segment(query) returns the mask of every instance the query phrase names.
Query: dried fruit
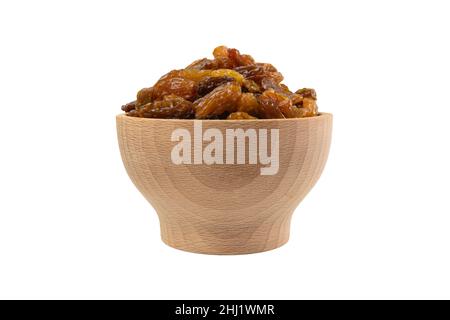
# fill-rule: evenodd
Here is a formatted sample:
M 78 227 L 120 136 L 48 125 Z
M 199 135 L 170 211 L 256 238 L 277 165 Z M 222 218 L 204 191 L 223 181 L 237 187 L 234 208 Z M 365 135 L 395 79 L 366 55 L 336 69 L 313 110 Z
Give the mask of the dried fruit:
M 235 81 L 234 80 L 234 78 L 226 76 L 221 76 L 223 77 L 206 77 L 198 83 L 198 91 L 197 89 L 198 96 L 202 97 L 203 96 L 207 94 L 213 90 L 217 87 L 226 83 Z
M 249 79 L 244 79 L 242 84 L 242 88 L 249 92 L 254 93 L 261 93 L 261 89 L 259 85 L 254 81 Z
M 153 88 L 153 99 L 156 100 L 163 98 L 164 96 L 173 94 L 183 98 L 187 100 L 193 100 L 197 95 L 197 89 L 196 82 L 192 80 L 180 77 L 164 78 L 157 82 Z
M 301 117 L 301 111 L 293 104 L 291 99 L 287 95 L 277 92 L 273 89 L 268 89 L 261 95 L 259 99 L 260 105 L 260 110 L 262 110 L 262 116 L 265 118 L 296 118 Z
M 283 79 L 282 74 L 278 72 L 276 68 L 272 65 L 267 63 L 256 63 L 258 64 L 236 67 L 234 70 L 238 72 L 242 75 L 247 79 L 255 81 L 257 84 L 261 84 L 263 78 L 272 78 L 276 83 L 280 83 Z
M 162 98 L 164 99 L 148 103 L 140 107 L 136 110 L 131 111 L 135 111 L 128 114 L 134 116 L 152 118 L 177 118 L 184 119 L 193 118 L 194 113 L 193 108 L 193 104 L 185 99 L 181 97 L 174 95 L 169 95 Z
M 273 89 L 269 89 L 259 96 L 258 100 L 259 104 L 259 112 L 262 118 L 270 119 L 273 118 L 285 118 L 283 114 L 280 109 L 280 105 L 283 99 L 280 99 L 280 95 L 276 95 Z
M 257 119 L 257 118 L 252 116 L 245 112 L 233 112 L 235 113 L 231 113 L 227 118 L 229 120 L 248 120 Z
M 271 63 L 257 63 L 250 55 L 242 54 L 236 49 L 219 46 L 214 49 L 213 53 L 214 59 L 203 58 L 193 62 L 184 69 L 173 70 L 162 77 L 151 87 L 140 90 L 135 101 L 122 106 L 122 110 L 130 116 L 158 118 L 207 119 L 223 119 L 286 118 L 309 117 L 318 115 L 317 98 L 315 89 L 305 88 L 292 92 L 286 85 L 282 84 L 283 76 Z
M 204 70 L 207 69 L 217 69 L 217 63 L 213 60 L 212 60 L 205 58 L 201 58 L 203 59 L 199 59 L 193 62 L 185 68 L 188 69 Z
M 135 109 L 136 105 L 136 101 L 132 101 L 132 102 L 126 104 L 121 107 L 121 109 L 125 112 L 129 112 Z
M 316 102 L 313 98 L 305 98 L 304 97 L 302 106 L 303 107 L 299 108 L 301 112 L 300 117 L 309 117 L 316 116 L 318 113 L 318 108 Z
M 148 87 L 150 88 L 144 88 L 140 90 L 137 94 L 137 98 L 136 103 L 137 105 L 141 105 L 146 104 L 152 101 L 153 99 L 153 87 Z
M 217 70 L 209 71 L 208 74 L 210 77 L 230 77 L 240 84 L 244 81 L 244 77 L 236 71 L 228 69 L 219 69 Z
M 309 88 L 304 88 L 296 91 L 295 93 L 302 96 L 302 97 L 309 98 L 313 98 L 311 99 L 317 100 L 316 90 Z
M 223 85 L 216 88 L 205 96 L 199 99 L 194 103 L 195 115 L 196 119 L 204 119 L 209 118 L 213 116 L 219 116 L 225 114 L 231 113 L 237 111 L 237 102 L 239 101 L 241 94 L 241 88 L 239 84 L 233 82 L 231 83 L 227 83 Z
M 257 98 L 254 94 L 250 93 L 242 93 L 242 94 L 238 102 L 238 111 L 240 112 L 244 112 L 253 116 L 258 117 L 259 115 L 259 103 Z
M 232 69 L 241 66 L 245 66 L 252 65 L 255 63 L 253 58 L 249 55 L 241 55 L 237 49 L 229 48 L 225 46 L 219 46 L 214 49 L 213 54 L 218 67 L 223 68 Z
M 276 92 L 287 97 L 291 100 L 293 105 L 296 105 L 301 103 L 304 97 L 300 95 L 295 93 L 292 93 L 286 85 L 278 83 L 272 78 L 263 78 L 261 82 L 261 85 L 264 90 L 272 89 Z

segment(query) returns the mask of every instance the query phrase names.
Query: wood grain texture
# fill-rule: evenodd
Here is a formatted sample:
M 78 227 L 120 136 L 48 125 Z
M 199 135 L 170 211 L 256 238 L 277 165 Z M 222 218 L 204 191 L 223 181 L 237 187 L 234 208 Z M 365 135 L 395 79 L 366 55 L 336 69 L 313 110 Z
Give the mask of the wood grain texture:
M 192 120 L 145 119 L 118 115 L 116 119 L 119 144 L 124 165 L 132 181 L 157 212 L 160 222 L 162 240 L 169 246 L 191 252 L 211 254 L 240 254 L 260 252 L 276 248 L 288 242 L 292 213 L 316 182 L 323 170 L 328 155 L 331 139 L 332 115 L 324 113 L 317 117 L 297 119 L 249 120 L 216 120 L 202 121 L 203 131 L 210 128 L 216 128 L 225 134 L 225 129 L 279 129 L 279 172 L 275 175 L 260 175 L 261 164 L 208 165 L 204 164 L 176 165 L 171 162 L 171 151 L 176 142 L 170 141 L 173 130 L 180 128 L 186 129 L 194 136 Z

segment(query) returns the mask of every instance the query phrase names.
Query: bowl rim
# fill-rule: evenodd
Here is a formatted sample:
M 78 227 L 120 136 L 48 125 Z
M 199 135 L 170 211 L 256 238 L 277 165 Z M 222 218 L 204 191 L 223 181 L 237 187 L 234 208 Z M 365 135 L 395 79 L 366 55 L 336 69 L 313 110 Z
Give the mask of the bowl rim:
M 146 121 L 169 122 L 190 122 L 199 121 L 213 123 L 235 123 L 239 122 L 246 123 L 251 124 L 249 123 L 274 122 L 281 122 L 304 121 L 313 121 L 319 119 L 328 118 L 332 118 L 332 113 L 320 112 L 317 116 L 300 118 L 286 118 L 278 119 L 280 118 L 264 119 L 241 119 L 237 120 L 233 119 L 234 120 L 224 119 L 178 119 L 156 118 L 151 118 L 137 117 L 127 116 L 126 113 L 123 113 L 116 115 L 116 118 L 126 118 L 132 121 Z

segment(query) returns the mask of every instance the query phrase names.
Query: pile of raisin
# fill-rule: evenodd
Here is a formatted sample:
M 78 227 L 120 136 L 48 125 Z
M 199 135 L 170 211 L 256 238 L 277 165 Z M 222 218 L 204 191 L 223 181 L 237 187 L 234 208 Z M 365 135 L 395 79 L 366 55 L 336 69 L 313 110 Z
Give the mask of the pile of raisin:
M 214 59 L 203 58 L 195 61 L 184 69 L 171 71 L 162 77 L 151 87 L 140 90 L 135 101 L 122 106 L 122 110 L 129 116 L 152 118 L 190 119 L 225 119 L 236 120 L 255 119 L 298 118 L 316 116 L 318 112 L 316 101 L 316 94 L 314 90 L 305 88 L 292 93 L 287 86 L 282 84 L 283 76 L 274 66 L 268 63 L 257 63 L 250 55 L 242 54 L 236 49 L 231 49 L 224 46 L 219 46 L 213 50 Z

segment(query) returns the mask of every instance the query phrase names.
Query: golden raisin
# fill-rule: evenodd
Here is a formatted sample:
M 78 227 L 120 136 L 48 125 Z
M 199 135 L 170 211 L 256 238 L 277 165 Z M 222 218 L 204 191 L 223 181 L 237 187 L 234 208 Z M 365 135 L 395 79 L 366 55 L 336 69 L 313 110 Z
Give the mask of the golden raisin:
M 173 95 L 167 95 L 161 100 L 151 102 L 140 107 L 137 111 L 137 116 L 149 118 L 174 118 L 185 119 L 192 118 L 194 114 L 193 107 L 192 103 L 181 97 Z
M 257 119 L 257 118 L 252 116 L 245 112 L 233 112 L 235 113 L 231 113 L 227 118 L 229 120 L 248 120 Z
M 137 98 L 136 103 L 138 105 L 142 105 L 151 102 L 153 99 L 153 87 L 148 87 L 150 88 L 144 88 L 140 90 L 137 94 Z
M 136 105 L 136 101 L 133 101 L 124 105 L 123 104 L 121 108 L 124 112 L 128 112 L 127 113 L 135 109 Z
M 261 82 L 261 85 L 264 90 L 273 89 L 274 91 L 287 97 L 291 100 L 293 105 L 296 105 L 301 103 L 304 97 L 300 95 L 295 93 L 292 93 L 287 86 L 283 84 L 277 83 L 275 79 L 271 78 L 263 78 Z
M 316 90 L 309 88 L 304 88 L 296 91 L 295 93 L 302 96 L 302 97 L 309 98 L 313 98 L 311 99 L 317 100 Z
M 273 118 L 285 118 L 279 107 L 280 107 L 281 100 L 275 93 L 273 89 L 270 89 L 265 91 L 260 95 L 258 99 L 259 105 L 259 109 L 258 111 L 262 118 L 270 119 Z
M 302 107 L 298 109 L 301 111 L 301 117 L 310 117 L 318 115 L 318 108 L 316 102 L 313 98 L 304 98 L 303 101 Z
M 241 66 L 253 65 L 255 62 L 253 58 L 249 55 L 243 55 L 236 49 L 232 48 L 228 48 L 225 46 L 219 46 L 214 49 L 213 54 L 217 67 L 220 68 L 232 69 Z
M 153 99 L 156 100 L 163 98 L 164 96 L 173 94 L 183 98 L 187 100 L 192 100 L 196 97 L 197 93 L 197 89 L 195 81 L 179 77 L 172 78 L 166 78 L 161 80 L 157 82 L 153 88 Z
M 195 111 L 195 115 L 197 119 L 202 119 L 209 118 L 213 116 L 222 115 L 227 113 L 231 113 L 237 111 L 237 102 L 239 101 L 241 94 L 241 89 L 240 85 L 235 82 L 231 82 L 218 87 L 203 97 L 197 100 L 194 104 Z
M 238 111 L 240 112 L 244 112 L 253 116 L 258 117 L 259 113 L 259 104 L 258 100 L 254 94 L 250 93 L 242 93 L 240 98 L 238 102 Z
M 242 88 L 248 91 L 248 92 L 255 93 L 259 93 L 261 92 L 261 88 L 260 87 L 255 81 L 248 79 L 244 79 L 242 84 Z
M 213 69 L 217 69 L 217 63 L 213 60 L 208 59 L 206 58 L 202 58 L 204 59 L 199 59 L 193 62 L 184 69 L 194 69 L 198 70 Z
M 198 87 L 197 94 L 201 97 L 207 94 L 217 87 L 224 84 L 228 82 L 233 82 L 234 78 L 226 76 L 221 76 L 223 77 L 206 77 L 203 79 L 198 83 Z

